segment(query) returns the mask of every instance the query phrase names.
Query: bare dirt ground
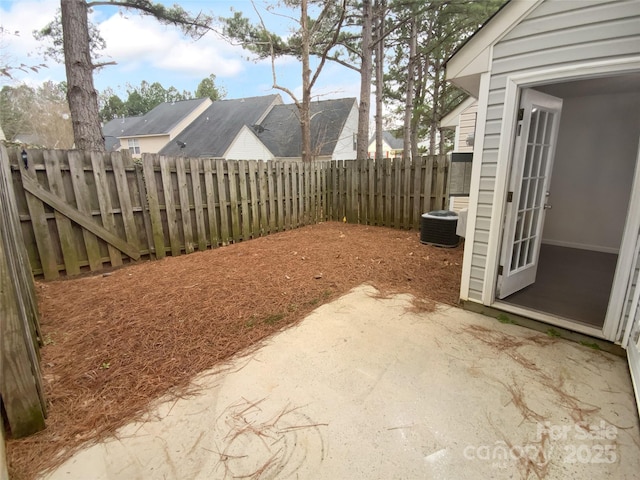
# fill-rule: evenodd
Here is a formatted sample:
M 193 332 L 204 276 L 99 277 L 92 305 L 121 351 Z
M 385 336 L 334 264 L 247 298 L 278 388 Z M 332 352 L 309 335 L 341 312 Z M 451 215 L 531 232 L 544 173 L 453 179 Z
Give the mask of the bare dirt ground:
M 325 223 L 284 232 L 222 248 L 128 266 L 110 273 L 37 284 L 43 334 L 42 365 L 49 408 L 46 430 L 26 439 L 7 441 L 10 477 L 17 480 L 30 479 L 63 461 L 82 446 L 113 434 L 120 427 L 143 416 L 153 401 L 167 394 L 186 395 L 193 376 L 253 347 L 268 336 L 300 320 L 318 306 L 342 295 L 366 281 L 385 293 L 404 292 L 414 294 L 422 308 L 432 308 L 435 302 L 457 304 L 462 260 L 462 247 L 446 249 L 420 244 L 419 232 L 335 223 Z

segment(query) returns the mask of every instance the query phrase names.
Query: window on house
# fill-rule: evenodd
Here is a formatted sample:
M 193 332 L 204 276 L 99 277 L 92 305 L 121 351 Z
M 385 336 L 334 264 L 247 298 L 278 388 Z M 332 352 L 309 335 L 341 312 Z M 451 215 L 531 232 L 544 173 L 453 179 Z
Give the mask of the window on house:
M 140 154 L 140 150 L 139 141 L 137 138 L 130 138 L 132 139 L 128 139 L 128 148 L 131 154 Z

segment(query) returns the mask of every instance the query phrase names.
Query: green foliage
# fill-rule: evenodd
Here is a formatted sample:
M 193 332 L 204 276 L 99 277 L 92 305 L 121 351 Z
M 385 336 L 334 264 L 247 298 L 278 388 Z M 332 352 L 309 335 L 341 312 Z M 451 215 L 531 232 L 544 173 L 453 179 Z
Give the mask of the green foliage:
M 496 318 L 500 323 L 507 324 L 516 324 L 516 322 L 507 315 L 505 314 L 499 314 Z
M 111 91 L 101 95 L 101 100 L 102 106 L 100 113 L 101 121 L 105 122 L 105 123 L 117 117 L 121 117 L 128 116 L 128 112 L 126 104 L 116 95 Z
M 551 328 L 546 331 L 547 335 L 551 337 L 561 337 L 561 333 L 556 330 L 552 328 Z
M 88 6 L 97 5 L 109 5 L 135 11 L 140 14 L 154 17 L 157 21 L 163 24 L 176 26 L 181 29 L 183 33 L 197 39 L 201 37 L 212 29 L 212 25 L 214 18 L 210 15 L 205 14 L 201 11 L 196 14 L 192 14 L 184 9 L 178 4 L 168 7 L 161 3 L 155 3 L 148 0 L 110 0 L 101 2 L 88 2 Z
M 585 346 L 594 350 L 601 350 L 600 345 L 595 342 L 591 342 L 583 340 L 579 343 L 584 346 Z
M 428 2 L 413 0 L 396 0 L 389 3 L 390 13 L 387 19 L 386 29 L 390 32 L 387 41 L 389 48 L 388 69 L 385 76 L 384 92 L 387 103 L 395 105 L 393 114 L 399 116 L 403 113 L 406 94 L 407 76 L 409 59 L 407 49 L 410 33 L 409 24 L 410 16 L 417 18 L 418 32 L 418 46 L 414 93 L 414 108 L 412 114 L 412 127 L 417 130 L 416 135 L 419 139 L 429 138 L 431 141 L 430 150 L 435 148 L 436 133 L 440 120 L 465 98 L 465 94 L 445 80 L 445 62 L 466 39 L 472 34 L 503 4 L 505 0 L 484 0 L 480 2 L 470 2 L 466 0 L 435 0 Z
M 127 85 L 127 97 L 124 101 L 109 88 L 104 91 L 99 95 L 100 103 L 100 120 L 105 123 L 117 117 L 126 117 L 144 115 L 158 105 L 165 102 L 174 102 L 196 98 L 208 97 L 215 101 L 223 98 L 226 94 L 225 89 L 215 86 L 215 75 L 211 75 L 200 82 L 194 95 L 193 93 L 186 91 L 180 92 L 173 86 L 166 88 L 158 82 L 149 83 L 143 80 L 139 86 Z
M 302 32 L 300 28 L 294 28 L 287 36 L 280 36 L 267 30 L 264 24 L 254 24 L 239 11 L 233 11 L 233 15 L 228 18 L 221 18 L 224 36 L 233 42 L 241 45 L 261 59 L 270 58 L 272 54 L 276 57 L 287 55 L 293 56 L 299 59 L 302 54 Z M 318 0 L 308 2 L 311 7 L 315 6 L 323 11 L 315 18 L 308 18 L 308 25 L 310 36 L 309 50 L 312 55 L 321 56 L 326 50 L 336 46 L 332 41 L 332 34 L 338 28 L 342 18 L 341 3 L 334 1 Z M 294 9 L 299 8 L 300 0 L 288 0 L 281 3 L 285 6 Z
M 202 98 L 209 97 L 213 101 L 220 100 L 226 96 L 226 92 L 223 88 L 219 88 L 215 85 L 215 81 L 216 77 L 213 73 L 199 83 L 195 93 L 195 98 Z

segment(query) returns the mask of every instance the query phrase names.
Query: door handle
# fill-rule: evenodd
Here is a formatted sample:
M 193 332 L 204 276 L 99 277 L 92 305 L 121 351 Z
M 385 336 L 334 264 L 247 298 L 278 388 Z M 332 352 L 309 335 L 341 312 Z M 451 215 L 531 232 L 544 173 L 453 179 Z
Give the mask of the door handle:
M 546 210 L 547 209 L 552 209 L 552 205 L 548 204 L 544 204 L 543 208 Z

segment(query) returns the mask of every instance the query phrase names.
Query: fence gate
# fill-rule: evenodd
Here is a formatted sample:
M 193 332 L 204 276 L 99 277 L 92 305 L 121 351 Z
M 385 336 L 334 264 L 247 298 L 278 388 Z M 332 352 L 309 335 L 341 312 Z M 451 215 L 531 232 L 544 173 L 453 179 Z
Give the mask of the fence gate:
M 46 408 L 40 371 L 39 342 L 40 334 L 39 319 L 34 284 L 28 257 L 25 248 L 16 205 L 7 152 L 4 146 L 0 146 L 0 395 L 3 408 L 6 413 L 8 428 L 15 439 L 43 429 Z

